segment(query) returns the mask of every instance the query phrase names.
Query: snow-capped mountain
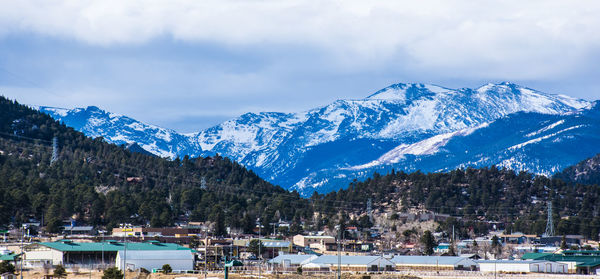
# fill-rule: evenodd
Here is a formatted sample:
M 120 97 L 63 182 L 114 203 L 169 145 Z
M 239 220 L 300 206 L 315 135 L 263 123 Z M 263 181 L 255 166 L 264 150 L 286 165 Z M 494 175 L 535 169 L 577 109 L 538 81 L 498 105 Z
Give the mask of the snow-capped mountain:
M 163 157 L 174 157 L 184 154 L 198 154 L 200 151 L 192 147 L 189 137 L 183 135 L 171 130 L 152 125 L 145 124 L 129 117 L 104 111 L 94 106 L 90 106 L 83 108 L 68 109 L 51 107 L 39 106 L 37 109 L 48 114 L 54 118 L 79 131 L 90 137 L 103 137 L 107 142 L 118 144 L 128 144 L 135 143 L 145 150 L 153 154 Z
M 589 102 L 564 96 L 544 93 L 509 83 L 486 84 L 476 89 L 451 89 L 433 85 L 417 84 L 396 84 L 383 89 L 363 99 L 355 100 L 338 100 L 328 105 L 297 113 L 278 113 L 274 112 L 248 113 L 195 134 L 183 135 L 151 125 L 146 125 L 129 118 L 100 111 L 93 107 L 68 111 L 41 107 L 41 110 L 91 136 L 102 136 L 109 141 L 117 143 L 136 142 L 145 149 L 161 156 L 189 155 L 194 156 L 218 153 L 231 158 L 243 164 L 271 182 L 309 194 L 314 190 L 325 192 L 347 186 L 351 177 L 361 177 L 383 166 L 394 165 L 402 158 L 413 156 L 417 159 L 436 154 L 457 136 L 468 136 L 481 130 L 496 120 L 517 112 L 531 112 L 549 115 L 559 115 L 588 106 Z M 548 170 L 545 165 L 540 167 L 544 173 Z

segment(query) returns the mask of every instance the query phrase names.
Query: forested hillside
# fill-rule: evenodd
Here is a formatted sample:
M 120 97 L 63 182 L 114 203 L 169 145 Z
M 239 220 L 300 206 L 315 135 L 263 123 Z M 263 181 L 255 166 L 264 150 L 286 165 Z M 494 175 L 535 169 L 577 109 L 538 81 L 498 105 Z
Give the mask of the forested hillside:
M 238 164 L 220 156 L 195 159 L 188 158 L 169 160 L 128 151 L 122 147 L 106 143 L 100 138 L 92 139 L 57 122 L 50 117 L 0 96 L 0 224 L 19 223 L 27 221 L 32 218 L 44 221 L 50 231 L 57 231 L 62 220 L 74 218 L 83 223 L 113 227 L 120 223 L 149 224 L 153 226 L 170 226 L 175 220 L 216 221 L 218 233 L 223 233 L 224 225 L 251 231 L 258 216 L 266 224 L 279 217 L 289 219 L 310 216 L 311 211 L 307 201 L 292 193 L 266 182 Z M 58 160 L 51 164 L 52 138 L 57 137 L 60 150 Z
M 478 221 L 496 221 L 506 225 L 506 230 L 540 234 L 545 231 L 546 220 L 547 200 L 552 201 L 557 234 L 582 234 L 597 240 L 600 229 L 600 187 L 591 185 L 571 185 L 559 179 L 550 179 L 543 176 L 536 176 L 525 172 L 515 173 L 513 170 L 492 168 L 457 170 L 446 173 L 434 173 L 426 174 L 419 172 L 409 174 L 402 172 L 393 172 L 386 176 L 377 175 L 363 182 L 352 183 L 348 189 L 329 194 L 323 197 L 323 201 L 344 201 L 350 204 L 365 202 L 370 198 L 379 210 L 392 210 L 392 212 L 402 212 L 410 208 L 419 208 L 447 214 L 462 219 L 466 224 L 460 228 L 460 233 L 466 235 L 469 229 L 474 229 L 476 233 L 488 229 Z M 318 201 L 320 197 L 316 196 L 311 197 Z
M 565 181 L 584 184 L 593 184 L 600 185 L 600 154 L 593 157 L 583 161 L 573 166 L 567 168 L 561 172 L 557 174 L 553 177 L 561 179 Z
M 411 209 L 425 209 L 454 216 L 440 228 L 447 228 L 452 222 L 459 234 L 482 233 L 489 229 L 489 221 L 504 225 L 507 230 L 541 234 L 545 227 L 547 200 L 552 201 L 557 234 L 581 234 L 597 240 L 600 227 L 600 187 L 590 185 L 573 185 L 556 178 L 549 178 L 494 168 L 456 170 L 446 173 L 416 173 L 393 172 L 387 175 L 377 175 L 363 182 L 354 182 L 346 189 L 324 195 L 314 194 L 310 199 L 302 199 L 298 194 L 270 184 L 237 163 L 220 156 L 169 160 L 129 151 L 123 147 L 107 143 L 100 138 L 92 139 L 55 121 L 47 115 L 0 97 L 0 227 L 25 222 L 31 219 L 43 220 L 49 231 L 57 231 L 63 220 L 73 218 L 85 224 L 113 227 L 125 222 L 139 225 L 168 226 L 177 221 L 214 221 L 216 234 L 224 234 L 225 225 L 248 232 L 255 228 L 255 219 L 260 218 L 265 230 L 272 231 L 268 224 L 280 218 L 294 222 L 288 233 L 298 233 L 303 223 L 306 230 L 316 230 L 342 223 L 368 228 L 371 224 L 365 214 L 367 200 L 372 199 L 374 210 L 391 212 L 389 219 L 397 218 L 398 213 Z M 57 137 L 59 149 L 58 160 L 51 164 L 53 137 Z

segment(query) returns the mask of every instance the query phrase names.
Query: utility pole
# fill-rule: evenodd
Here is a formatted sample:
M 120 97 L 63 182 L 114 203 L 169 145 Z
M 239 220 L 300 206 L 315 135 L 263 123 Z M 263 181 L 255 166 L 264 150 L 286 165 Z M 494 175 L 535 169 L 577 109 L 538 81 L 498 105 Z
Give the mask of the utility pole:
M 23 279 L 23 268 L 24 252 L 24 225 L 22 225 L 21 230 L 21 253 L 20 270 L 20 279 Z
M 337 275 L 337 279 L 341 279 L 341 251 L 340 247 L 341 235 L 341 229 L 342 231 L 341 225 L 338 225 L 338 229 L 337 248 L 338 258 Z
M 259 233 L 258 242 L 258 246 L 259 253 L 258 257 L 259 261 L 259 278 L 263 277 L 262 276 L 262 259 L 261 248 L 262 244 L 261 239 L 261 227 L 260 218 L 258 218 Z
M 208 232 L 206 224 L 206 221 L 204 226 L 205 230 L 205 239 L 204 243 L 205 247 L 204 264 L 204 278 L 206 279 L 207 277 L 207 266 L 208 248 L 208 244 L 207 246 L 208 238 Z

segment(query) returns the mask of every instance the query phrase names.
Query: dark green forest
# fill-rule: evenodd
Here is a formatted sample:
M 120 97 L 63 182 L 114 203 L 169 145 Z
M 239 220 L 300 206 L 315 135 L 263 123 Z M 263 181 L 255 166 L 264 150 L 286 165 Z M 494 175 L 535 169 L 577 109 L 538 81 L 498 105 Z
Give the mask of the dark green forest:
M 600 230 L 600 187 L 596 185 L 587 185 L 567 183 L 560 179 L 534 175 L 524 172 L 517 173 L 511 170 L 491 168 L 456 170 L 446 173 L 434 173 L 426 174 L 419 172 L 412 173 L 394 172 L 384 176 L 377 174 L 363 182 L 353 182 L 347 189 L 326 195 L 323 200 L 345 201 L 349 203 L 359 202 L 371 198 L 375 205 L 390 204 L 402 209 L 421 208 L 452 216 L 451 223 L 461 219 L 460 233 L 465 237 L 471 228 L 480 233 L 484 233 L 487 227 L 481 227 L 481 221 L 495 221 L 505 226 L 506 231 L 542 234 L 545 230 L 547 215 L 547 201 L 552 201 L 553 220 L 557 234 L 581 234 L 589 238 L 598 239 Z
M 157 226 L 171 226 L 176 221 L 213 221 L 217 235 L 224 235 L 227 226 L 249 233 L 256 227 L 255 219 L 260 218 L 265 230 L 272 231 L 268 224 L 280 219 L 293 221 L 288 234 L 300 233 L 303 224 L 305 230 L 315 230 L 340 223 L 351 224 L 366 228 L 372 225 L 364 216 L 367 200 L 371 199 L 375 210 L 392 207 L 399 212 L 408 209 L 425 209 L 454 216 L 440 227 L 455 226 L 460 234 L 466 235 L 471 231 L 484 234 L 489 228 L 488 220 L 504 225 L 506 230 L 541 234 L 545 229 L 547 201 L 552 201 L 557 234 L 581 234 L 597 240 L 600 227 L 600 188 L 595 185 L 581 185 L 527 173 L 495 168 L 456 170 L 446 173 L 408 173 L 394 171 L 386 176 L 377 174 L 363 182 L 353 181 L 347 189 L 323 195 L 315 193 L 308 199 L 267 182 L 237 163 L 217 155 L 204 158 L 180 158 L 171 160 L 129 151 L 122 146 L 107 143 L 101 138 L 92 139 L 54 120 L 49 116 L 0 96 L 0 226 L 23 223 L 31 219 L 42 220 L 48 231 L 57 232 L 63 221 L 72 218 L 80 223 L 111 228 L 123 223 Z M 59 159 L 51 164 L 53 137 L 58 139 Z M 353 220 L 347 218 L 349 212 L 364 215 Z
M 304 219 L 312 213 L 308 201 L 277 186 L 272 185 L 238 164 L 220 156 L 194 159 L 186 158 L 171 160 L 130 152 L 119 146 L 107 143 L 100 138 L 92 139 L 55 121 L 49 116 L 4 98 L 0 98 L 0 224 L 21 223 L 31 219 L 44 220 L 50 231 L 57 231 L 63 220 L 73 218 L 81 223 L 114 227 L 121 223 L 144 224 L 155 226 L 170 226 L 176 220 L 208 221 L 217 222 L 217 233 L 222 235 L 224 226 L 230 226 L 251 232 L 255 225 L 255 220 L 259 217 L 266 226 L 276 218 L 293 219 Z M 53 137 L 57 137 L 59 145 L 59 160 L 50 165 Z

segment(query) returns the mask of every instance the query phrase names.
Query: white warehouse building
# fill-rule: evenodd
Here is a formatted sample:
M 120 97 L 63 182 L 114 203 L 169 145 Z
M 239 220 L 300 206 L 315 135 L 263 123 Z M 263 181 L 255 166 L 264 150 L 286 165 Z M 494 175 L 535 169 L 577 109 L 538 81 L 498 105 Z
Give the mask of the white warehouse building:
M 154 269 L 160 269 L 164 264 L 168 264 L 174 270 L 194 270 L 194 256 L 191 250 L 132 250 L 124 251 L 122 250 L 117 252 L 116 263 L 116 267 L 122 270 L 125 265 L 128 270 L 137 270 L 141 268 L 151 271 Z
M 475 262 L 479 265 L 480 271 L 485 273 L 504 272 L 541 273 L 568 273 L 568 264 L 550 261 L 536 260 L 479 260 Z

